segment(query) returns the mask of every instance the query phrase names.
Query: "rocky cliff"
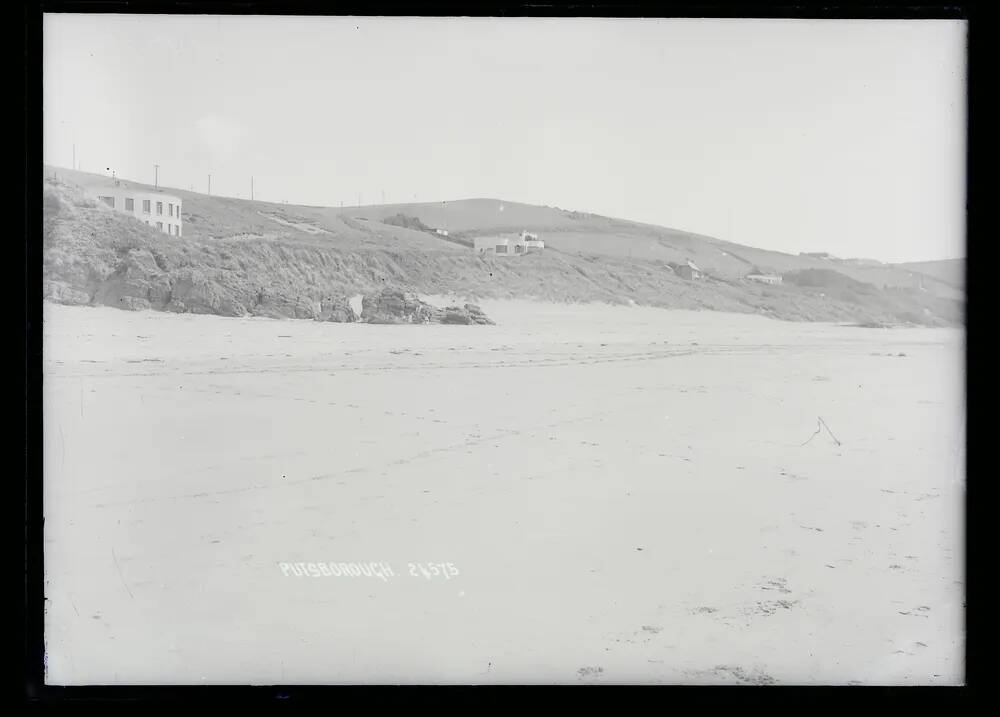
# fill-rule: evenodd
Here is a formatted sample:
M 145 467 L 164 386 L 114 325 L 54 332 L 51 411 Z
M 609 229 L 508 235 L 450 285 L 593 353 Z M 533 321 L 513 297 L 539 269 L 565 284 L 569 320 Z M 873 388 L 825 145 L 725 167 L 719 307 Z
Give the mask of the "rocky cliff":
M 450 306 L 442 308 L 435 307 L 421 300 L 414 294 L 395 289 L 387 288 L 379 292 L 363 296 L 361 320 L 368 323 L 393 324 L 407 323 L 472 324 L 494 324 L 477 305 L 467 303 L 463 306 Z

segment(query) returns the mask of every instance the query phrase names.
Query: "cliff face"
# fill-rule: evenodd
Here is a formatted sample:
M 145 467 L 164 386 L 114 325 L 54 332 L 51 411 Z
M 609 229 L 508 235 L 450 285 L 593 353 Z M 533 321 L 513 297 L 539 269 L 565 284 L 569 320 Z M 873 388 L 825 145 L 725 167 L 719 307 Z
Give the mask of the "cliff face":
M 185 313 L 312 319 L 322 321 L 351 322 L 357 319 L 346 294 L 302 281 L 284 281 L 268 274 L 266 257 L 256 257 L 252 266 L 221 247 L 217 249 L 157 232 L 142 223 L 103 208 L 66 188 L 46 187 L 45 199 L 43 292 L 46 299 L 63 304 L 112 306 L 129 310 L 149 309 Z

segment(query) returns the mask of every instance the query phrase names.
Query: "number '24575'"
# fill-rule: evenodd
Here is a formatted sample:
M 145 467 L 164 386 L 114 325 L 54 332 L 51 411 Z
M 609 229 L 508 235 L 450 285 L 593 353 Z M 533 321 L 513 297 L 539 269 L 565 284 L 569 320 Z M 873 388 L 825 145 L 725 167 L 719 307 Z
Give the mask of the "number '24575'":
M 409 574 L 414 577 L 419 577 L 423 576 L 427 579 L 431 579 L 435 577 L 443 577 L 446 579 L 450 579 L 455 576 L 459 575 L 459 571 L 453 563 L 408 563 L 409 569 Z

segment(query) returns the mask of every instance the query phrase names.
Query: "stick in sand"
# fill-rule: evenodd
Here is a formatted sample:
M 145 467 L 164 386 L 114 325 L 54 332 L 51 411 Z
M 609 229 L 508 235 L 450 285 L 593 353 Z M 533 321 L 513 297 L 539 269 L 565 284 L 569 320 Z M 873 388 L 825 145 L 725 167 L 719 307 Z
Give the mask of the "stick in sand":
M 822 418 L 818 416 L 818 422 L 816 431 L 801 445 L 803 446 L 807 444 L 825 428 L 827 432 L 838 446 L 842 445 L 840 441 L 836 437 Z

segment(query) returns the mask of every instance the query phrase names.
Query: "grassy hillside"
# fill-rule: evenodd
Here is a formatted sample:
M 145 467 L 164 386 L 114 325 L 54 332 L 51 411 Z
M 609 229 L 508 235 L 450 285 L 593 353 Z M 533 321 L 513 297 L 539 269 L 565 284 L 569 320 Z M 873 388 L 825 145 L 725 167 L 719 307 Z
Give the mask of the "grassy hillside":
M 905 321 L 936 325 L 962 320 L 962 305 L 956 289 L 932 280 L 921 289 L 907 283 L 912 273 L 889 267 L 835 267 L 826 261 L 752 249 L 685 232 L 558 209 L 482 199 L 419 205 L 331 208 L 290 205 L 215 197 L 168 188 L 184 202 L 184 237 L 171 237 L 84 197 L 79 184 L 111 179 L 48 167 L 45 191 L 45 293 L 52 301 L 239 315 L 251 314 L 308 318 L 338 317 L 345 296 L 391 287 L 431 294 L 454 292 L 471 297 L 526 297 L 562 301 L 632 302 L 657 306 L 761 313 L 784 319 L 892 323 Z M 508 259 L 476 255 L 460 242 L 472 236 L 522 229 L 537 231 L 546 242 L 546 251 Z M 835 289 L 808 282 L 765 287 L 739 279 L 754 266 L 787 274 L 820 268 L 855 282 Z M 708 280 L 692 282 L 676 276 L 667 264 L 690 259 L 709 272 Z M 419 227 L 447 228 L 452 235 L 445 239 Z M 865 281 L 867 271 L 892 281 Z
M 925 280 L 929 278 L 960 290 L 965 286 L 966 260 L 962 259 L 943 260 L 894 264 L 894 268 L 921 275 Z
M 549 207 L 534 206 L 492 199 L 472 199 L 430 204 L 410 204 L 308 210 L 318 217 L 330 214 L 381 220 L 397 214 L 413 217 L 429 227 L 448 230 L 452 238 L 460 239 L 526 229 L 543 235 L 547 246 L 565 253 L 580 255 L 588 254 L 681 263 L 689 259 L 716 276 L 734 279 L 744 276 L 754 266 L 765 272 L 780 273 L 813 269 L 833 269 L 857 280 L 882 287 L 924 289 L 943 297 L 962 300 L 962 283 L 954 281 L 951 271 L 927 271 L 902 265 L 865 265 L 848 260 L 814 258 L 753 248 L 698 234 L 641 223 Z M 918 266 L 939 265 L 947 262 L 930 262 Z

